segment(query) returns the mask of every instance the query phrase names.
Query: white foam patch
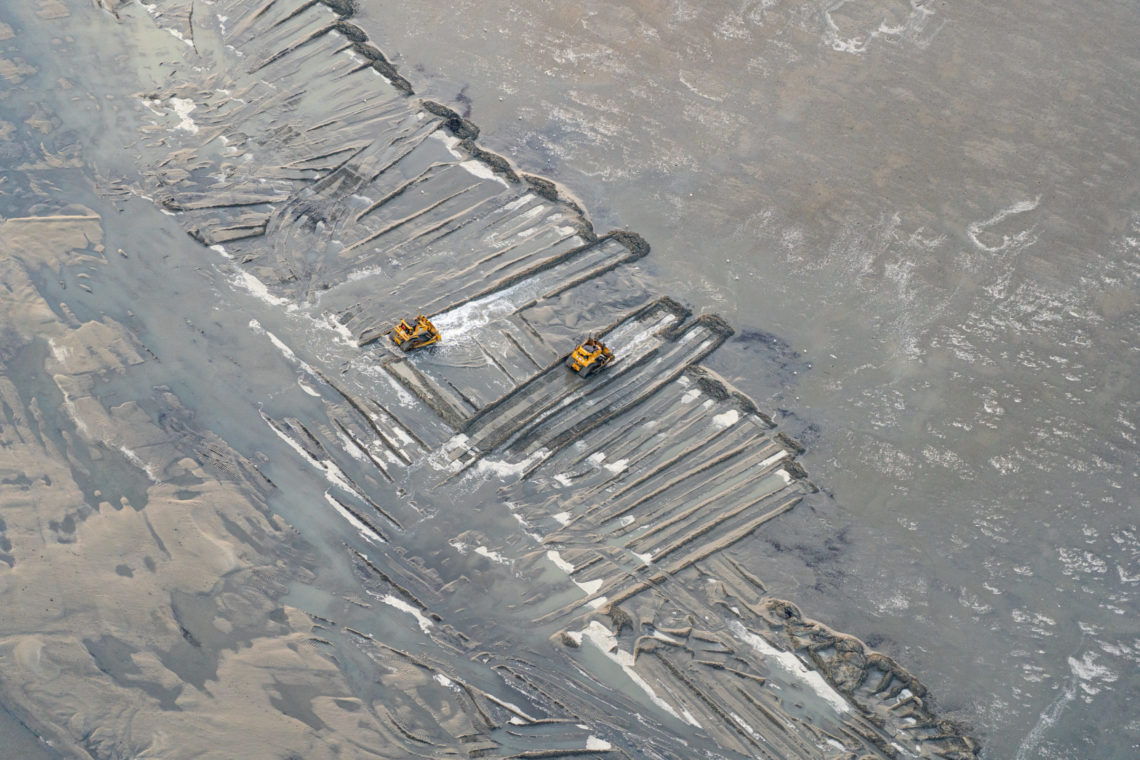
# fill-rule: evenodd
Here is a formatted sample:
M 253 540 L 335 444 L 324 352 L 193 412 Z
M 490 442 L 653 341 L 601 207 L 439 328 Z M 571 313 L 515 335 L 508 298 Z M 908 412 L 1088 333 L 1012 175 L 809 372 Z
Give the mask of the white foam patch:
M 394 434 L 405 447 L 416 442 L 399 424 L 394 424 L 388 428 L 390 433 Z M 382 418 L 378 415 L 370 415 L 370 419 L 379 425 L 382 423 Z
M 541 449 L 520 462 L 512 463 L 500 460 L 493 460 L 481 459 L 477 464 L 478 472 L 489 472 L 503 478 L 520 476 L 534 464 L 543 459 L 547 454 L 546 449 Z
M 469 160 L 459 163 L 461 167 L 473 175 L 481 179 L 487 179 L 499 182 L 505 187 L 509 187 L 508 183 L 494 172 L 491 167 L 478 160 Z
M 302 445 L 272 423 L 269 417 L 261 413 L 262 418 L 277 435 L 283 441 L 316 469 L 322 471 L 329 482 L 338 488 L 348 493 L 361 497 L 362 496 L 351 484 L 338 465 L 330 460 L 319 460 L 309 454 Z
M 655 705 L 679 720 L 684 720 L 692 725 L 699 727 L 698 723 L 686 712 L 686 718 L 682 718 L 674 708 L 657 695 L 650 685 L 634 670 L 635 659 L 632 654 L 618 648 L 616 636 L 599 621 L 593 620 L 578 636 L 577 641 L 584 639 L 589 640 L 609 659 L 621 667 L 626 676 L 645 692 Z
M 516 210 L 521 207 L 534 200 L 537 196 L 531 193 L 527 193 L 512 201 L 506 204 L 502 208 L 502 210 L 508 212 Z
M 586 746 L 586 750 L 591 751 L 606 751 L 612 749 L 612 744 L 604 740 L 592 735 L 587 738 Z
M 410 391 L 398 380 L 387 371 L 379 370 L 378 374 L 372 376 L 379 377 L 389 385 L 391 389 L 396 395 L 400 405 L 406 407 L 410 407 L 415 404 L 415 400 Z
M 662 342 L 657 333 L 675 322 L 677 318 L 674 314 L 668 313 L 651 323 L 636 321 L 622 325 L 606 336 L 606 341 L 610 346 L 616 356 L 631 358 L 636 358 Z
M 927 25 L 934 12 L 919 0 L 910 0 L 910 12 L 897 23 L 890 23 L 889 17 L 880 20 L 877 27 L 858 29 L 864 33 L 852 35 L 841 30 L 832 14 L 853 0 L 834 0 L 824 12 L 825 30 L 823 36 L 823 42 L 834 51 L 852 54 L 861 54 L 866 52 L 868 44 L 877 39 L 882 38 L 888 41 L 908 40 L 920 48 L 926 48 L 937 32 L 937 28 L 927 33 Z
M 740 418 L 739 410 L 731 409 L 715 416 L 712 419 L 713 425 L 718 428 L 726 428 L 730 427 L 738 422 Z
M 789 453 L 785 450 L 781 450 L 780 452 L 764 460 L 757 465 L 757 468 L 764 469 L 789 456 Z
M 655 630 L 651 636 L 654 639 L 672 644 L 676 646 L 684 646 L 684 641 L 668 634 Z
M 270 332 L 261 326 L 260 322 L 255 319 L 251 319 L 248 326 L 256 333 L 265 335 L 284 357 L 292 363 L 300 363 L 292 349 Z
M 272 295 L 266 285 L 249 272 L 238 269 L 230 279 L 231 283 L 245 290 L 264 302 L 274 306 L 282 306 L 287 304 L 288 300 Z
M 589 596 L 591 596 L 599 590 L 603 584 L 603 579 L 596 579 L 594 580 L 581 582 L 575 581 L 576 585 L 581 589 Z
M 505 317 L 515 312 L 517 308 L 515 297 L 521 288 L 521 283 L 482 298 L 476 299 L 433 317 L 433 323 L 441 333 L 445 334 L 449 342 L 458 345 L 465 336 L 494 320 Z
M 325 494 L 326 501 L 350 524 L 354 527 L 363 538 L 371 543 L 385 543 L 384 539 L 377 534 L 370 528 L 364 524 L 338 502 L 327 492 Z
M 571 514 L 568 512 L 562 512 L 552 515 L 552 518 L 564 526 L 568 525 L 571 520 Z
M 739 715 L 734 712 L 729 714 L 735 723 L 748 733 L 754 741 L 765 741 L 758 732 Z M 829 743 L 836 745 L 841 750 L 845 749 L 842 744 L 829 739 Z
M 681 402 L 685 404 L 691 403 L 701 396 L 701 392 L 698 388 L 693 388 L 688 390 L 682 395 Z
M 199 127 L 194 122 L 189 115 L 196 108 L 196 104 L 191 100 L 182 98 L 172 97 L 170 101 L 171 106 L 175 113 L 180 118 L 180 122 L 176 128 L 195 134 L 199 131 Z
M 48 341 L 49 347 L 56 361 L 61 362 L 65 362 L 70 355 L 71 349 L 66 346 L 58 346 L 53 339 L 49 338 Z
M 491 550 L 484 546 L 480 546 L 475 548 L 475 553 L 487 558 L 499 564 L 509 564 L 509 560 L 500 553 Z
M 250 319 L 249 326 L 255 333 L 265 335 L 286 360 L 296 365 L 311 377 L 315 378 L 319 377 L 318 372 L 305 362 L 297 357 L 294 351 L 274 334 L 263 327 L 257 319 Z M 321 393 L 306 383 L 299 377 L 296 382 L 304 392 L 313 397 L 321 397 Z
M 1038 757 L 1036 753 L 1037 748 L 1045 738 L 1045 734 L 1053 727 L 1070 702 L 1076 697 L 1076 677 L 1075 675 L 1067 681 L 1061 694 L 1044 710 L 1040 713 L 1034 726 L 1029 731 L 1019 747 L 1014 760 L 1027 760 Z
M 1132 584 L 1140 583 L 1140 573 L 1133 575 L 1128 574 L 1122 566 L 1118 565 L 1116 567 L 1121 583 Z
M 562 558 L 557 550 L 547 550 L 547 557 L 562 571 L 571 576 L 571 580 L 589 597 L 597 593 L 604 583 L 604 579 L 597 579 L 581 582 L 574 580 L 572 576 L 575 570 L 574 566 Z M 601 596 L 587 602 L 594 609 L 601 608 L 609 602 L 606 596 Z
M 179 40 L 189 47 L 194 48 L 194 43 L 192 40 L 188 39 L 178 30 L 170 28 L 166 28 L 166 31 L 171 34 L 174 38 Z
M 342 49 L 341 54 L 344 55 L 355 64 L 359 65 L 362 64 L 366 64 L 365 60 L 350 48 Z M 337 37 L 343 37 L 336 31 L 332 32 L 332 36 Z
M 523 221 L 532 221 L 548 209 L 547 205 L 539 204 L 520 215 L 519 219 Z
M 337 429 L 337 437 L 341 444 L 343 450 L 352 458 L 362 463 L 369 463 L 370 460 L 360 450 L 356 445 L 351 437 L 350 437 L 342 431 Z
M 159 478 L 155 475 L 153 466 L 147 463 L 132 450 L 125 446 L 120 446 L 119 451 L 136 467 L 144 471 L 151 482 L 156 484 L 160 482 Z
M 562 559 L 562 558 L 559 552 L 555 550 L 548 550 L 546 554 L 549 559 L 560 569 L 567 574 L 572 574 L 575 568 L 572 564 Z
M 678 81 L 684 85 L 688 90 L 697 96 L 713 102 L 723 102 L 723 97 L 710 94 L 702 91 L 691 83 L 686 80 L 684 70 L 678 71 Z
M 1070 656 L 1067 661 L 1072 673 L 1079 681 L 1080 689 L 1085 693 L 1085 702 L 1090 702 L 1089 697 L 1098 694 L 1105 685 L 1115 683 L 1118 679 L 1118 675 L 1108 667 L 1098 662 L 1098 656 L 1096 652 L 1088 651 L 1079 659 Z
M 383 274 L 383 269 L 379 266 L 370 266 L 350 272 L 345 278 L 346 281 L 356 281 L 377 275 Z
M 621 459 L 614 462 L 603 465 L 605 469 L 614 475 L 619 474 L 627 469 L 629 459 Z
M 63 391 L 63 405 L 68 415 L 72 420 L 75 425 L 78 432 L 85 437 L 90 438 L 90 432 L 87 425 L 79 415 L 78 410 L 74 403 L 74 401 L 66 391 Z
M 491 701 L 512 712 L 517 716 L 527 722 L 534 723 L 536 719 L 524 712 L 517 705 L 500 699 L 489 693 L 483 692 L 482 695 Z M 514 722 L 513 718 L 510 722 Z
M 381 599 L 382 602 L 394 608 L 411 615 L 415 618 L 423 633 L 429 632 L 433 624 L 431 620 L 424 616 L 422 612 L 406 602 L 390 594 Z
M 851 711 L 850 705 L 844 697 L 826 682 L 818 672 L 811 670 L 793 653 L 777 649 L 760 636 L 749 631 L 738 621 L 731 621 L 728 627 L 734 635 L 760 653 L 777 664 L 784 670 L 808 686 L 820 697 L 835 708 L 837 712 L 844 713 Z
M 358 343 L 355 337 L 349 329 L 343 324 L 338 321 L 332 314 L 327 314 L 323 320 L 314 320 L 319 324 L 326 326 L 337 336 L 344 345 L 354 348 L 358 348 Z M 405 391 L 400 397 L 403 404 L 405 396 L 409 401 L 412 397 Z M 392 377 L 392 382 L 399 388 L 404 388 Z M 384 376 L 391 377 L 391 373 L 383 372 Z
M 437 130 L 431 134 L 431 138 L 442 142 L 453 157 L 458 160 L 464 157 L 456 148 L 461 141 L 452 135 L 440 130 Z
M 1030 201 L 1021 201 L 1001 210 L 993 216 L 981 222 L 975 222 L 968 225 L 968 234 L 972 242 L 980 249 L 987 252 L 994 253 L 1002 251 L 1017 243 L 1024 243 L 1030 240 L 1031 232 L 1027 230 L 1013 236 L 1003 235 L 1001 243 L 991 246 L 984 244 L 979 238 L 987 229 L 1001 222 L 1010 216 L 1035 210 L 1042 197 L 1038 196 Z
M 531 526 L 524 517 L 516 512 L 512 511 L 512 515 L 523 528 L 525 533 L 536 542 L 542 542 L 543 536 L 531 530 Z M 514 505 L 509 502 L 504 502 L 508 509 L 514 510 L 515 509 Z

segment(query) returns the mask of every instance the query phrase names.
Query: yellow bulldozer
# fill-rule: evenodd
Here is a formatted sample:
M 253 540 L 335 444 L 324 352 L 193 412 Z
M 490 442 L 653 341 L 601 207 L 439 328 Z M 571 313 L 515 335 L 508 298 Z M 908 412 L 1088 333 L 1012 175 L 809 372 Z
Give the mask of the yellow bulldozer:
M 425 347 L 440 341 L 441 337 L 440 333 L 426 316 L 421 314 L 416 317 L 414 324 L 409 324 L 406 319 L 402 319 L 391 332 L 392 338 L 396 345 L 404 351 L 409 351 Z
M 574 350 L 566 359 L 566 365 L 583 377 L 588 377 L 598 372 L 614 360 L 614 356 L 611 350 L 600 341 L 593 337 L 589 337 Z

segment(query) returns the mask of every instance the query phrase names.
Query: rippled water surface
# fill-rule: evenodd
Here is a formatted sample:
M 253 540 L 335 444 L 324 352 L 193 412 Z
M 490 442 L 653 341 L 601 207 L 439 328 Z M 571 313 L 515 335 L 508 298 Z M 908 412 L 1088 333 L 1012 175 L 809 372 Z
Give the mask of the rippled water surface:
M 1140 688 L 1138 473 L 1140 282 L 1140 10 L 1134 3 L 949 3 L 897 0 L 830 2 L 505 2 L 403 3 L 363 0 L 358 18 L 421 92 L 451 105 L 483 128 L 482 141 L 530 170 L 552 175 L 582 197 L 599 227 L 629 226 L 652 243 L 649 271 L 700 309 L 719 311 L 740 330 L 713 363 L 808 443 L 807 467 L 831 497 L 783 522 L 763 559 L 764 575 L 813 614 L 890 651 L 929 682 L 943 710 L 976 726 L 991 758 L 1127 758 L 1140 753 L 1140 726 L 1126 696 Z

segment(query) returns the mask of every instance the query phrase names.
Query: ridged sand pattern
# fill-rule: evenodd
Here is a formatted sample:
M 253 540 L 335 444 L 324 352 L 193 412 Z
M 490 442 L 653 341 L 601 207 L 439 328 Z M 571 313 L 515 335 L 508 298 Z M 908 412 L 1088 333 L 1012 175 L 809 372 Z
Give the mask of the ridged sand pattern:
M 329 484 L 321 508 L 352 523 L 363 539 L 344 553 L 379 614 L 406 615 L 417 642 L 391 641 L 314 614 L 308 643 L 380 695 L 358 714 L 370 733 L 360 757 L 692 757 L 696 746 L 731 758 L 969 758 L 977 743 L 928 709 L 924 686 L 893 660 L 802 615 L 793 604 L 771 597 L 738 550 L 815 490 L 796 458 L 803 450 L 751 401 L 701 363 L 733 333 L 724 319 L 697 314 L 648 286 L 639 265 L 650 245 L 631 232 L 597 233 L 581 205 L 551 180 L 526 175 L 479 146 L 477 127 L 438 103 L 425 102 L 351 19 L 351 3 L 296 0 L 158 0 L 148 8 L 154 23 L 187 42 L 178 86 L 142 95 L 171 130 L 143 141 L 141 179 L 120 181 L 161 207 L 232 272 L 232 284 L 276 308 L 284 325 L 304 323 L 321 329 L 291 332 L 250 325 L 278 345 L 316 405 L 288 416 L 261 411 L 263 423 Z M 396 319 L 427 313 L 444 336 L 440 345 L 405 356 L 384 336 Z M 562 360 L 587 334 L 601 337 L 618 359 L 598 375 L 581 379 Z M 454 562 L 455 551 L 485 556 L 498 602 L 477 617 L 466 610 L 485 589 Z M 509 533 L 463 511 L 489 481 L 518 524 Z M 215 464 L 253 480 L 258 468 L 217 441 Z M 517 702 L 494 696 L 505 685 L 521 696 Z M 352 744 L 351 726 L 336 729 Z

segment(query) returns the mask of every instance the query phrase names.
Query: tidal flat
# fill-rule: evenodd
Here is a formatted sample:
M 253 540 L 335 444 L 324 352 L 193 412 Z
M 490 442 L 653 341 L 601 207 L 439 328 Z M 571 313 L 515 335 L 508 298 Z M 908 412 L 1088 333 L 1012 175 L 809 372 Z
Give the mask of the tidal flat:
M 923 367 L 975 382 L 924 351 L 927 344 L 982 351 L 979 342 L 916 330 L 891 362 L 856 367 L 858 320 L 846 337 L 851 353 L 824 369 L 804 319 L 813 291 L 796 278 L 839 271 L 874 301 L 876 278 L 915 264 L 867 263 L 860 237 L 809 263 L 818 218 L 750 230 L 779 231 L 786 262 L 678 252 L 699 229 L 707 244 L 735 218 L 723 194 L 757 193 L 732 169 L 707 193 L 652 192 L 635 152 L 607 158 L 618 175 L 591 174 L 600 153 L 552 159 L 583 144 L 579 134 L 546 126 L 529 105 L 509 111 L 492 91 L 526 76 L 481 77 L 484 99 L 399 51 L 431 29 L 475 29 L 443 11 L 295 0 L 174 0 L 149 4 L 43 0 L 0 12 L 3 139 L 3 468 L 0 544 L 0 732 L 48 757 L 944 757 L 973 757 L 995 737 L 995 755 L 1128 756 L 1137 728 L 1094 734 L 1130 676 L 1105 662 L 1134 661 L 1127 611 L 1134 608 L 1134 485 L 1124 481 L 1135 449 L 1111 443 L 1092 463 L 1123 506 L 1071 533 L 1047 523 L 1058 544 L 1044 568 L 997 523 L 903 503 L 912 458 L 896 439 L 919 395 L 934 409 L 950 403 Z M 1021 278 L 1063 264 L 1033 257 L 1044 231 L 1025 220 L 1049 208 L 1044 190 L 968 216 L 961 239 L 995 303 L 978 321 L 1049 300 Z M 1133 337 L 1137 220 L 1124 209 L 1111 215 L 1114 298 L 1087 306 L 1102 340 Z M 1010 490 L 987 473 L 1016 477 L 1034 450 L 1050 473 L 1049 447 L 994 453 L 980 477 L 956 444 L 927 427 L 913 430 L 923 461 L 945 466 L 1007 510 Z M 825 49 L 855 57 L 886 43 L 928 50 L 944 33 L 936 10 L 915 2 L 903 22 L 869 38 L 837 37 Z M 1049 611 L 1065 600 L 997 584 L 1007 564 L 1017 578 L 1071 579 L 1089 599 L 1076 618 Z M 401 353 L 386 336 L 394 321 L 428 313 L 445 338 L 422 352 Z M 760 322 L 757 300 L 708 280 L 747 265 L 763 273 L 779 317 Z M 619 358 L 593 379 L 570 373 L 562 359 L 588 334 L 600 335 Z M 902 539 L 937 518 L 960 526 L 922 560 L 900 559 Z M 419 51 L 442 67 L 483 65 L 443 34 Z M 1124 439 L 1136 404 L 1126 385 L 1108 383 L 1095 395 L 1098 410 L 1119 404 Z M 934 218 L 907 238 L 933 267 L 946 240 Z M 947 416 L 981 445 L 1000 446 L 1002 426 Z M 730 76 L 677 79 L 726 104 Z M 616 177 L 645 192 L 644 218 L 612 192 Z M 966 563 L 981 552 L 988 577 L 955 575 L 937 560 Z M 781 11 L 767 2 L 740 16 L 745 28 L 771 22 Z M 997 395 L 979 400 L 991 422 L 1022 402 Z M 1050 654 L 1072 624 L 1081 643 L 1059 662 Z M 675 237 L 654 215 L 667 205 L 689 232 Z M 897 254 L 902 217 L 875 233 Z M 946 595 L 975 619 L 961 621 L 940 605 Z M 542 29 L 544 5 L 515 30 Z M 1063 360 L 1071 383 L 1091 360 Z M 836 306 L 820 306 L 832 328 L 843 322 Z M 1136 367 L 1126 347 L 1108 367 Z M 871 426 L 835 431 L 856 413 Z M 662 157 L 631 138 L 644 162 Z M 1040 648 L 1023 652 L 1024 625 Z M 532 81 L 532 105 L 550 92 Z M 999 602 L 970 591 L 980 581 Z

